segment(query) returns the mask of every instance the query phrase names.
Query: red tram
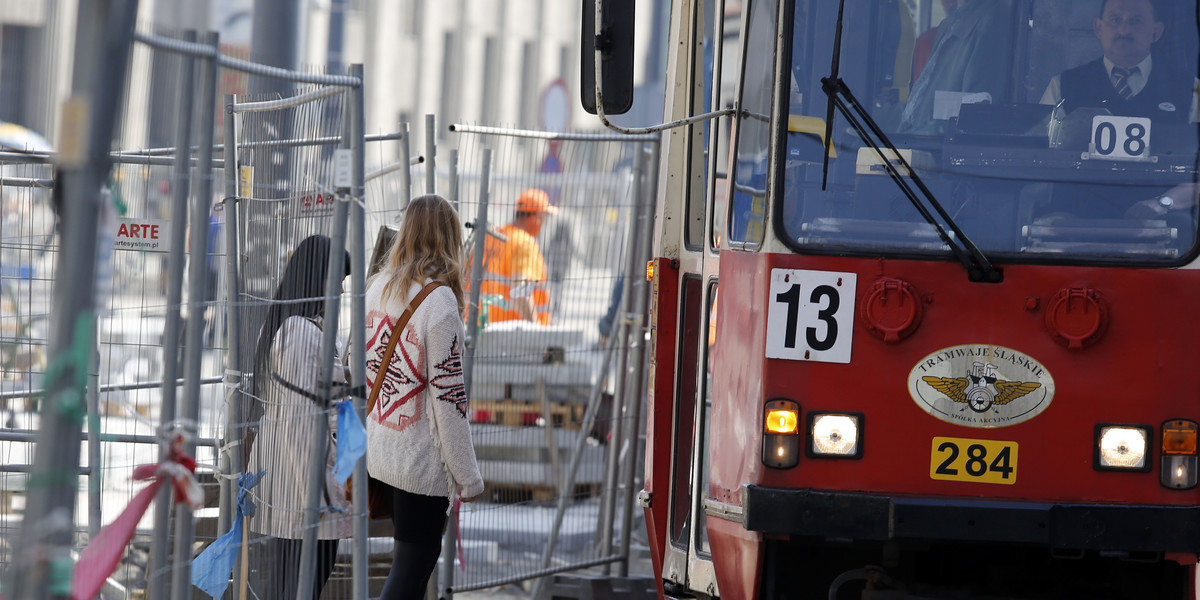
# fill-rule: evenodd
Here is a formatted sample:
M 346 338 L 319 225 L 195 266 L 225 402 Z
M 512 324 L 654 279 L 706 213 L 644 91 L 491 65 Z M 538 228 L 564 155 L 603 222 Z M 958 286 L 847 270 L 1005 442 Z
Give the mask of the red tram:
M 735 115 L 665 132 L 652 281 L 652 345 L 643 508 L 664 597 L 928 599 L 1194 598 L 1200 515 L 1197 464 L 1200 379 L 1193 378 L 1200 276 L 1197 264 L 1197 3 L 1138 0 L 673 0 L 665 120 L 733 106 Z M 1095 70 L 1125 63 L 1146 48 L 1136 92 L 1095 85 Z

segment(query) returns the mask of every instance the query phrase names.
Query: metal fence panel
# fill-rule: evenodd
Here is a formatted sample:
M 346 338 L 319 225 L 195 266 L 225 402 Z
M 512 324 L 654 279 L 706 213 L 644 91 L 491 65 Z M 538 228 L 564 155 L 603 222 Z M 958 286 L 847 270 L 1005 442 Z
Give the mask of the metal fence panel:
M 219 490 L 231 475 L 218 473 L 222 453 L 241 440 L 227 439 L 226 351 L 231 335 L 256 336 L 261 316 L 248 310 L 244 321 L 226 323 L 229 282 L 225 275 L 223 163 L 208 173 L 199 169 L 204 148 L 212 148 L 213 115 L 193 126 L 193 115 L 179 108 L 186 89 L 178 75 L 184 56 L 195 60 L 192 104 L 204 109 L 218 105 L 216 90 L 201 85 L 205 68 L 219 61 L 229 69 L 291 78 L 298 83 L 332 80 L 340 86 L 335 97 L 290 111 L 288 129 L 272 133 L 269 121 L 249 119 L 248 127 L 260 126 L 257 136 L 244 134 L 248 150 L 259 143 L 296 142 L 281 152 L 262 152 L 264 165 L 286 165 L 286 170 L 263 168 L 271 191 L 248 194 L 251 202 L 265 208 L 248 213 L 255 221 L 241 232 L 264 245 L 244 244 L 249 285 L 241 301 L 251 306 L 265 305 L 255 293 L 273 285 L 290 244 L 315 232 L 331 233 L 325 213 L 306 204 L 308 197 L 321 204 L 330 197 L 331 151 L 347 133 L 340 97 L 358 78 L 293 73 L 218 56 L 214 46 L 138 33 L 140 59 L 153 65 L 151 74 L 134 78 L 126 91 L 118 139 L 141 146 L 117 152 L 96 225 L 101 236 L 94 254 L 61 258 L 54 203 L 52 149 L 36 147 L 33 154 L 0 150 L 0 409 L 0 452 L 5 464 L 0 470 L 0 567 L 7 582 L 19 560 L 16 543 L 39 421 L 38 402 L 47 372 L 50 307 L 57 268 L 63 260 L 96 260 L 96 356 L 87 387 L 96 397 L 85 424 L 92 442 L 81 445 L 82 462 L 73 553 L 82 550 L 102 525 L 110 524 L 145 484 L 129 478 L 134 466 L 158 461 L 166 430 L 185 431 L 197 448 L 198 471 L 207 506 L 177 525 L 160 526 L 153 509 L 144 515 L 118 569 L 102 592 L 106 599 L 146 593 L 147 579 L 163 582 L 157 594 L 191 595 L 187 574 L 195 540 L 199 549 L 225 531 L 231 502 Z M 205 244 L 182 226 L 193 206 L 213 207 L 206 222 L 196 227 Z M 189 414 L 186 397 L 176 402 L 164 396 L 199 384 L 198 414 Z M 163 337 L 174 312 L 179 343 L 168 353 Z M 185 372 L 184 358 L 191 353 L 199 355 L 199 376 Z M 179 538 L 183 553 L 178 560 L 168 560 L 172 538 Z M 184 274 L 198 260 L 205 276 L 191 281 Z M 162 386 L 172 367 L 182 386 Z M 188 319 L 199 323 L 199 335 L 189 335 Z M 192 257 L 192 247 L 208 246 L 201 259 Z M 179 132 L 200 133 L 180 144 Z M 174 146 L 192 149 L 180 158 Z
M 377 139 L 401 139 L 397 155 L 384 156 L 348 125 L 354 77 L 291 73 L 217 55 L 216 47 L 139 33 L 135 61 L 151 65 L 151 73 L 131 80 L 117 138 L 141 147 L 116 152 L 98 228 L 97 257 L 62 257 L 56 224 L 51 155 L 0 153 L 0 454 L 0 570 L 16 564 L 15 540 L 39 421 L 36 399 L 45 380 L 55 273 L 62 260 L 98 260 L 96 357 L 88 387 L 95 394 L 86 429 L 102 434 L 79 448 L 86 455 L 77 506 L 76 551 L 124 508 L 144 484 L 128 478 L 134 466 L 158 461 L 167 431 L 186 431 L 195 449 L 207 505 L 176 525 L 162 526 L 167 511 L 146 513 L 103 597 L 127 598 L 157 580 L 155 597 L 187 595 L 191 554 L 228 530 L 234 506 L 244 431 L 252 424 L 316 439 L 332 409 L 314 404 L 305 410 L 247 411 L 273 401 L 254 394 L 254 347 L 288 261 L 302 240 L 319 233 L 344 243 L 355 260 L 370 257 L 383 229 L 399 225 L 409 198 L 433 187 L 456 203 L 463 222 L 473 221 L 483 195 L 482 150 L 492 149 L 489 227 L 494 231 L 513 219 L 516 198 L 524 189 L 540 188 L 558 210 L 536 236 L 545 257 L 548 325 L 495 320 L 488 311 L 504 299 L 486 293 L 476 305 L 485 317 L 473 335 L 472 433 L 487 488 L 485 495 L 459 512 L 442 558 L 454 591 L 465 591 L 623 560 L 612 539 L 632 535 L 612 518 L 632 505 L 617 490 L 638 465 L 635 452 L 618 459 L 613 414 L 621 414 L 616 345 L 622 319 L 616 309 L 630 260 L 638 202 L 647 202 L 636 159 L 655 138 L 551 135 L 466 128 L 459 130 L 458 149 L 434 162 L 433 138 L 414 144 L 404 129 Z M 300 98 L 245 100 L 188 128 L 202 109 L 226 103 L 200 92 L 205 66 L 220 64 L 224 81 L 246 72 L 292 81 Z M 359 532 L 337 544 L 337 560 L 324 598 L 351 597 L 352 548 L 367 548 L 374 597 L 391 563 L 391 539 Z M 307 529 L 289 516 L 328 503 L 270 496 L 264 489 L 252 494 L 262 511 L 252 529 L 299 541 Z M 370 165 L 360 206 L 334 183 L 334 148 L 353 144 Z M 364 326 L 347 288 L 332 332 L 344 351 Z M 200 171 L 204 134 L 228 119 L 234 133 L 210 172 Z M 182 57 L 193 59 L 192 113 L 183 109 Z M 352 234 L 339 210 L 361 207 L 366 233 Z M 189 232 L 182 223 L 196 206 L 210 208 L 207 221 Z M 272 543 L 256 535 L 247 540 L 247 554 L 262 555 Z M 199 376 L 184 367 L 188 356 L 198 356 Z M 637 414 L 628 414 L 620 426 L 636 430 Z M 234 233 L 236 254 L 228 254 L 224 237 Z M 193 416 L 187 389 L 199 384 Z M 175 559 L 167 559 L 174 538 L 183 546 Z M 464 236 L 482 235 L 483 223 L 474 223 Z M 267 461 L 277 477 L 284 463 Z M 184 275 L 196 264 L 200 279 Z
M 3 432 L 27 441 L 0 441 L 0 461 L 5 465 L 0 475 L 0 564 L 7 566 L 17 559 L 19 551 L 15 546 L 21 524 L 33 455 L 38 403 L 26 390 L 42 388 L 49 351 L 50 303 L 58 254 L 50 189 L 13 184 L 21 180 L 48 179 L 53 176 L 48 164 L 6 163 L 0 166 L 0 222 L 3 228 L 0 238 L 0 392 L 4 400 L 0 404 Z
M 653 140 L 596 136 L 549 138 L 541 133 L 458 126 L 457 199 L 461 218 L 474 221 L 467 236 L 483 235 L 476 213 L 488 183 L 488 232 L 511 236 L 518 197 L 528 188 L 544 191 L 555 211 L 534 234 L 544 259 L 545 279 L 539 285 L 547 294 L 548 322 L 493 318 L 511 316 L 493 309 L 510 301 L 485 282 L 501 277 L 485 263 L 478 303 L 480 316 L 471 369 L 472 435 L 486 487 L 484 497 L 461 512 L 462 571 L 456 574 L 453 590 L 468 590 L 528 579 L 551 570 L 566 570 L 620 560 L 609 543 L 618 532 L 601 528 L 601 514 L 613 504 L 617 479 L 607 469 L 614 456 L 612 409 L 615 389 L 609 344 L 614 340 L 616 314 L 639 193 L 634 161 L 641 146 Z M 483 181 L 485 150 L 491 150 L 490 181 Z M 589 406 L 596 420 L 583 427 Z M 497 255 L 485 251 L 488 261 Z
M 335 180 L 335 146 L 330 144 L 274 143 L 289 140 L 339 139 L 346 130 L 348 95 L 343 91 L 330 95 L 316 88 L 298 91 L 297 96 L 273 109 L 267 100 L 235 105 L 239 166 L 251 169 L 242 176 L 251 183 L 240 198 L 241 275 L 237 302 L 241 308 L 238 325 L 244 349 L 238 370 L 254 377 L 242 380 L 240 404 L 245 407 L 231 423 L 230 434 L 247 429 L 254 442 L 248 454 L 248 471 L 266 470 L 258 487 L 250 491 L 258 506 L 256 515 L 248 521 L 249 588 L 257 596 L 287 598 L 313 586 L 313 567 L 332 570 L 338 580 L 350 578 L 348 551 L 339 552 L 338 537 L 350 538 L 353 527 L 353 511 L 336 512 L 343 496 L 339 485 L 326 478 L 326 464 L 335 458 L 330 432 L 336 435 L 336 408 L 320 396 L 323 381 L 351 380 L 342 376 L 344 352 L 332 347 L 341 322 L 362 329 L 361 314 L 339 319 L 341 296 L 328 296 L 329 289 L 342 291 L 339 273 L 348 274 L 351 253 L 365 254 L 362 237 L 346 240 L 350 200 Z M 319 311 L 325 319 L 317 325 L 320 332 L 320 364 L 278 365 L 279 349 L 293 348 L 304 339 L 315 345 L 312 327 L 288 316 L 316 315 Z M 322 237 L 327 251 L 309 256 L 316 235 Z M 317 278 L 328 270 L 333 289 Z M 337 379 L 326 379 L 329 368 L 336 369 Z M 307 328 L 309 337 L 288 337 Z M 300 486 L 298 481 L 313 481 L 316 488 Z M 317 264 L 302 262 L 316 256 Z M 319 517 L 319 530 L 310 529 Z M 298 388 L 294 382 L 313 383 Z M 362 144 L 362 137 L 349 143 Z

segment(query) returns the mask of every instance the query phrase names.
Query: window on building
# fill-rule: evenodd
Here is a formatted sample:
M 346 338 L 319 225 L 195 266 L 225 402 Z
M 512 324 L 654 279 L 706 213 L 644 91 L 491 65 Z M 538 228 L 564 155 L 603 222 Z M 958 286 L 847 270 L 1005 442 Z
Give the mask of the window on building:
M 25 98 L 28 92 L 29 79 L 27 69 L 30 59 L 27 52 L 30 28 L 22 26 L 6 25 L 0 28 L 0 120 L 24 124 L 26 120 L 25 107 Z
M 521 87 L 520 92 L 520 126 L 531 129 L 537 127 L 538 93 L 537 87 L 539 68 L 535 43 L 531 41 L 525 41 L 522 46 Z
M 410 9 L 407 34 L 411 36 L 419 36 L 422 30 L 424 18 L 424 0 L 411 0 L 410 5 Z
M 460 95 L 459 83 L 461 70 L 457 58 L 457 33 L 453 31 L 447 31 L 444 35 L 443 43 L 441 96 L 438 116 L 439 120 L 448 123 L 459 118 L 459 107 L 458 103 Z M 446 128 L 440 126 L 438 136 L 440 140 L 444 135 Z
M 484 67 L 480 114 L 480 118 L 483 124 L 497 125 L 499 105 L 498 83 L 501 61 L 499 40 L 494 36 L 488 36 L 484 42 L 484 50 L 483 63 Z

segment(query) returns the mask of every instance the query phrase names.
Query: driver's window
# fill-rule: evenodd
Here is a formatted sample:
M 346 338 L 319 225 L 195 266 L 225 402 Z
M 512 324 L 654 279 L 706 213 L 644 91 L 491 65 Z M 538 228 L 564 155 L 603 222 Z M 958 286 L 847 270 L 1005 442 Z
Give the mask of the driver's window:
M 1087 257 L 1125 257 L 1134 260 L 1181 261 L 1194 244 L 1199 214 L 1197 166 L 1198 103 L 1196 3 L 1141 0 L 847 0 L 840 55 L 840 109 L 827 124 L 821 78 L 835 45 L 832 33 L 814 25 L 837 19 L 837 6 L 799 1 L 789 19 L 793 89 L 789 118 L 778 126 L 784 140 L 783 185 L 775 213 L 783 241 L 798 250 L 817 248 L 856 252 L 913 251 L 945 256 L 972 246 L 994 257 L 1004 255 L 1051 261 Z M 918 178 L 908 177 L 898 158 L 884 147 L 890 142 Z M 827 160 L 821 136 L 833 133 Z M 867 132 L 869 119 L 888 139 Z M 1128 71 L 1118 62 L 1140 63 Z M 906 90 L 903 65 L 910 66 Z

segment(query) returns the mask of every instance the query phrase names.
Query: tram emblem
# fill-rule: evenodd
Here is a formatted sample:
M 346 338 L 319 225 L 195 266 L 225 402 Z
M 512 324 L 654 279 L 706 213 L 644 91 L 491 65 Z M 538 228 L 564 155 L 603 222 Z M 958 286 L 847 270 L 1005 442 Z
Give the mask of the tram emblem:
M 971 372 L 965 377 L 955 378 L 924 376 L 922 380 L 956 402 L 966 403 L 971 410 L 983 414 L 994 405 L 1005 405 L 1041 387 L 1039 382 L 1016 382 L 1001 380 L 993 375 L 997 365 L 974 362 Z
M 966 345 L 942 349 L 923 358 L 910 372 L 908 387 L 913 400 L 929 414 L 943 421 L 970 427 L 991 428 L 1011 425 L 1032 419 L 1049 405 L 1054 393 L 1053 379 L 1042 365 L 1030 357 L 1014 350 L 997 346 Z

